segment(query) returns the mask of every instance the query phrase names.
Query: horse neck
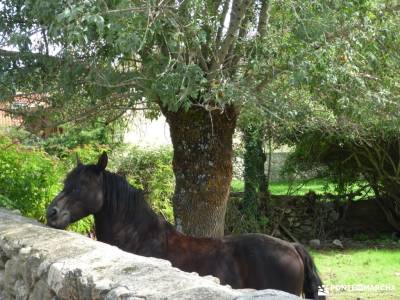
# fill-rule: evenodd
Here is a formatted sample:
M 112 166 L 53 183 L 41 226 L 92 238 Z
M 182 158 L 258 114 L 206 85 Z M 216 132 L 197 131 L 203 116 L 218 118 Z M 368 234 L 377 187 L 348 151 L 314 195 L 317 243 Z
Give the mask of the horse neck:
M 165 258 L 166 240 L 167 231 L 169 231 L 172 226 L 155 214 L 147 203 L 143 198 L 142 191 L 136 190 L 129 186 L 129 190 L 121 191 L 104 191 L 105 197 L 105 202 L 101 211 L 94 215 L 97 240 L 114 245 L 126 251 L 137 254 L 156 257 Z M 129 207 L 125 207 L 116 203 L 110 203 L 110 201 L 122 201 L 123 193 L 129 193 L 130 199 L 134 203 Z M 104 176 L 110 176 L 109 173 Z

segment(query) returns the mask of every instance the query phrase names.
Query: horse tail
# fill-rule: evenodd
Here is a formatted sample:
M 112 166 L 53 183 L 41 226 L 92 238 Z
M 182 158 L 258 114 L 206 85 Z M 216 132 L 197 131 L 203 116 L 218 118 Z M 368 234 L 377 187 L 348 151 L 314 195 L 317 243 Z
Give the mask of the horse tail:
M 318 274 L 318 272 L 314 262 L 312 258 L 302 244 L 294 243 L 293 245 L 300 256 L 303 262 L 304 266 L 304 276 L 303 291 L 305 298 L 310 299 L 320 300 L 324 300 L 327 298 L 323 295 L 318 296 L 318 292 L 321 291 L 323 292 L 323 284 Z

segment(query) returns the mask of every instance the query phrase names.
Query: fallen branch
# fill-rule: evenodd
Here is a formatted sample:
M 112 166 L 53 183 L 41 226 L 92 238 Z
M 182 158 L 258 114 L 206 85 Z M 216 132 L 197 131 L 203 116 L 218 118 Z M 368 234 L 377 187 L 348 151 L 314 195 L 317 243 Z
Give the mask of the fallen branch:
M 293 241 L 297 243 L 299 243 L 299 241 L 285 226 L 281 224 L 279 224 L 279 226 L 287 236 L 291 238 L 292 240 Z

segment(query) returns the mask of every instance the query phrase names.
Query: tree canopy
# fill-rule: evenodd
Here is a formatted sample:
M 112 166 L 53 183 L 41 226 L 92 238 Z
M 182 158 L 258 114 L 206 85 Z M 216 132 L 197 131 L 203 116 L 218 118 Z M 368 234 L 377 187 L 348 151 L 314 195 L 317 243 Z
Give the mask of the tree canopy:
M 356 181 L 366 180 L 379 199 L 386 198 L 390 203 L 383 201 L 382 206 L 394 228 L 399 228 L 400 204 L 398 190 L 399 182 L 399 110 L 400 102 L 398 69 L 400 65 L 399 47 L 400 41 L 397 31 L 400 25 L 400 7 L 391 1 L 368 1 L 348 2 L 344 5 L 335 6 L 333 1 L 328 1 L 316 6 L 309 6 L 309 10 L 299 11 L 293 20 L 305 20 L 300 31 L 290 31 L 287 38 L 289 45 L 296 45 L 295 52 L 286 51 L 290 57 L 296 57 L 296 53 L 301 57 L 295 67 L 291 69 L 281 62 L 282 69 L 286 72 L 281 72 L 264 92 L 264 101 L 253 105 L 249 104 L 241 117 L 243 126 L 255 124 L 274 136 L 276 142 L 295 146 L 296 150 L 292 158 L 301 170 L 309 170 L 323 165 L 328 167 L 329 174 L 343 190 Z
M 352 133 L 383 127 L 397 127 L 399 89 L 396 71 L 399 63 L 397 28 L 399 24 L 399 9 L 393 1 L 349 1 L 344 4 L 340 1 L 232 1 L 41 1 L 7 0 L 2 3 L 0 20 L 1 36 L 1 100 L 10 99 L 18 92 L 46 94 L 53 106 L 73 107 L 75 112 L 81 112 L 76 117 L 107 112 L 110 120 L 138 104 L 162 104 L 172 111 L 197 105 L 209 108 L 217 106 L 222 107 L 232 102 L 236 104 L 248 103 L 264 107 L 270 118 L 285 112 L 312 121 L 303 124 L 320 124 L 318 117 L 324 120 L 324 124 Z
M 239 102 L 244 100 L 244 82 L 249 68 L 254 69 L 260 59 L 261 38 L 266 29 L 269 1 L 170 1 L 22 1 L 10 0 L 2 5 L 1 29 L 3 38 L 0 44 L 11 46 L 19 51 L 1 50 L 2 64 L 2 78 L 1 99 L 10 98 L 17 92 L 34 92 L 48 94 L 53 105 L 72 107 L 82 115 L 91 114 L 91 109 L 96 106 L 96 113 L 107 111 L 117 117 L 128 109 L 144 102 L 150 106 L 154 103 L 162 105 L 173 111 L 194 105 L 222 107 L 231 102 Z

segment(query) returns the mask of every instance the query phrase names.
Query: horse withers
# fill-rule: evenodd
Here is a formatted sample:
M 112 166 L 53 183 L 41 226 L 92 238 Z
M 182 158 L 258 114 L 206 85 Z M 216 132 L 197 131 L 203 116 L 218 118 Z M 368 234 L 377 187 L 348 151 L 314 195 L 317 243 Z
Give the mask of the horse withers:
M 47 222 L 50 227 L 61 229 L 78 220 L 91 214 L 94 215 L 96 236 L 98 240 L 116 246 L 125 251 L 144 256 L 162 258 L 170 261 L 173 266 L 188 272 L 196 272 L 201 275 L 212 275 L 220 279 L 221 284 L 228 284 L 234 288 L 276 289 L 299 295 L 303 294 L 307 298 L 318 299 L 318 289 L 322 284 L 313 261 L 311 257 L 302 245 L 294 244 L 263 234 L 245 234 L 225 237 L 220 239 L 191 237 L 178 232 L 173 226 L 153 212 L 143 197 L 143 192 L 129 185 L 125 178 L 105 170 L 108 162 L 107 154 L 103 153 L 96 164 L 85 165 L 78 161 L 77 165 L 66 177 L 63 190 L 58 194 L 47 209 Z

